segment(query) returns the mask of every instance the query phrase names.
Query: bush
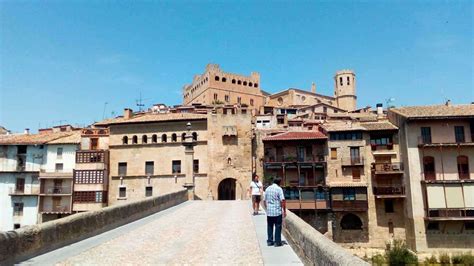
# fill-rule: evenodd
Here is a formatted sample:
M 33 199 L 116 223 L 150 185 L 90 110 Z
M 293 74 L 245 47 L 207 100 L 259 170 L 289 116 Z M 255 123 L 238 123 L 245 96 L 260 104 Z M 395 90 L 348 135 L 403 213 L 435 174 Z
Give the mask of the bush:
M 387 264 L 385 256 L 381 254 L 378 253 L 373 256 L 372 255 L 371 261 L 373 265 L 382 266 L 380 265 L 385 265 Z
M 472 254 L 466 253 L 464 254 L 458 254 L 453 256 L 452 258 L 452 262 L 453 264 L 470 265 L 468 266 L 474 265 L 474 257 Z
M 434 265 L 438 264 L 438 261 L 435 255 L 432 255 L 430 258 L 426 258 L 424 262 L 425 265 Z
M 392 245 L 389 250 L 386 251 L 386 256 L 390 265 L 416 265 L 418 264 L 418 260 L 417 256 L 410 251 L 407 247 L 404 241 L 400 240 L 394 240 Z
M 450 265 L 451 262 L 450 257 L 448 254 L 444 253 L 443 253 L 439 255 L 439 261 L 441 265 Z

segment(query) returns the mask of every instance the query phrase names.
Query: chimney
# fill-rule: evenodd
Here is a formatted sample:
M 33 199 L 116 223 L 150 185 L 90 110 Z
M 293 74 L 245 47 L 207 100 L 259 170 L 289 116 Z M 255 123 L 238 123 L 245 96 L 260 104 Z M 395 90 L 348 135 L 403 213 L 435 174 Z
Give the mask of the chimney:
M 30 129 L 29 128 L 25 128 L 24 133 L 25 134 L 27 134 L 27 136 L 30 132 L 29 133 Z
M 446 102 L 446 106 L 451 106 L 451 100 L 448 99 Z
M 376 103 L 376 111 L 378 116 L 383 115 L 383 105 L 382 103 L 378 103 L 377 105 Z
M 311 90 L 312 93 L 316 93 L 316 85 L 313 81 L 312 83 Z
M 124 111 L 124 116 L 123 114 L 124 119 L 131 119 L 133 116 L 133 110 L 129 108 L 125 108 Z

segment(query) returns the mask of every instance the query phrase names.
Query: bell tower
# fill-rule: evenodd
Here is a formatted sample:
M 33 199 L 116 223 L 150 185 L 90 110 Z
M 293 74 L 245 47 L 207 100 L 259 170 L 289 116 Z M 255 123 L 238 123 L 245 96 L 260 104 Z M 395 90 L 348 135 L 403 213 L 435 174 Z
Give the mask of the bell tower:
M 336 72 L 334 79 L 335 79 L 335 96 L 338 107 L 345 110 L 349 111 L 353 111 L 358 107 L 356 102 L 357 98 L 355 89 L 356 87 L 355 75 L 354 71 L 350 70 L 342 70 Z

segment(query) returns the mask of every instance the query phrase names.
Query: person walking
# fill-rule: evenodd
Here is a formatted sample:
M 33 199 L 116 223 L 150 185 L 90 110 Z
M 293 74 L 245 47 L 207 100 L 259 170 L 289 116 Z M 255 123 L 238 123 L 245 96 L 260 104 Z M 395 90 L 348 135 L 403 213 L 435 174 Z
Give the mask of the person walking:
M 259 176 L 256 174 L 254 174 L 251 182 L 248 191 L 252 198 L 253 210 L 254 210 L 253 215 L 258 215 L 259 209 L 260 208 L 261 196 L 263 192 L 263 185 L 259 180 Z
M 265 191 L 264 198 L 264 205 L 266 209 L 267 217 L 267 246 L 272 246 L 273 245 L 277 247 L 282 245 L 281 237 L 282 223 L 283 218 L 286 217 L 286 207 L 284 195 L 283 190 L 280 186 L 281 180 L 280 178 L 275 178 L 272 185 L 268 187 Z M 275 229 L 275 235 L 274 232 L 274 227 Z

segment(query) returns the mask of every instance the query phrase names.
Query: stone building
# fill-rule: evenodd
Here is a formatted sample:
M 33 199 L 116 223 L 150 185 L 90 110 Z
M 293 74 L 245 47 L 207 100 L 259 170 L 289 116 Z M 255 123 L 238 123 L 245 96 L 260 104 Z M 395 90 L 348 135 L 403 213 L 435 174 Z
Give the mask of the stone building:
M 251 112 L 246 108 L 239 108 L 231 106 L 217 108 L 206 114 L 183 112 L 176 110 L 172 113 L 133 113 L 130 109 L 126 109 L 123 117 L 107 120 L 96 124 L 95 126 L 106 126 L 110 130 L 109 143 L 110 160 L 109 181 L 109 204 L 117 204 L 123 201 L 139 199 L 149 196 L 165 194 L 191 184 L 195 199 L 243 199 L 247 197 L 245 191 L 251 179 L 252 162 L 251 155 L 252 147 Z M 188 153 L 186 139 L 192 137 L 193 147 L 192 153 Z
M 195 76 L 192 83 L 183 87 L 183 105 L 191 105 L 197 103 L 205 105 L 213 105 L 217 104 L 236 105 L 249 106 L 250 109 L 259 110 L 259 108 L 265 104 L 265 98 L 267 94 L 261 90 L 260 77 L 259 73 L 253 72 L 248 76 L 223 72 L 217 64 L 208 64 L 204 73 L 200 75 Z
M 427 252 L 453 250 L 471 250 L 474 245 L 474 173 L 472 165 L 474 165 L 474 104 L 460 105 L 451 105 L 449 101 L 444 105 L 403 107 L 390 109 L 388 114 L 390 121 L 399 127 L 400 145 L 404 167 L 404 173 L 407 178 L 406 187 L 406 239 L 411 249 L 421 252 Z

